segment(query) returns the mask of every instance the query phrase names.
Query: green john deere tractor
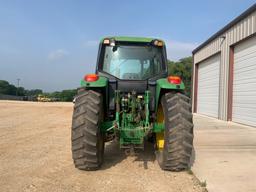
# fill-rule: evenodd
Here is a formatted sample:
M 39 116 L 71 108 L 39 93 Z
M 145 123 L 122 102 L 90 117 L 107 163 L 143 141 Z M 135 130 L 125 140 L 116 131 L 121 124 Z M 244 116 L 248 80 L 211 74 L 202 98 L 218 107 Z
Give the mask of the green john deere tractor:
M 95 170 L 99 168 L 103 162 L 104 150 L 104 143 L 113 140 L 119 141 L 120 148 L 128 150 L 143 149 L 145 139 L 149 138 L 154 142 L 156 157 L 161 168 L 165 170 L 178 171 L 186 169 L 189 167 L 193 144 L 193 125 L 190 98 L 184 95 L 184 84 L 178 76 L 168 76 L 166 49 L 164 42 L 158 39 L 131 37 L 106 37 L 100 41 L 96 70 L 96 74 L 87 74 L 81 82 L 81 87 L 75 100 L 72 124 L 72 155 L 76 168 L 84 170 Z

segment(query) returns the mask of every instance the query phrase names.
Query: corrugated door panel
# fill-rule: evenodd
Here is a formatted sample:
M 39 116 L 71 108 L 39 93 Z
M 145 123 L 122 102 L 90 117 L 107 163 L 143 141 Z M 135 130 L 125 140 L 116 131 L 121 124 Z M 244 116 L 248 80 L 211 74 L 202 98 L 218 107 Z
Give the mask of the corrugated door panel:
M 233 109 L 232 120 L 235 122 L 241 123 L 253 126 L 256 126 L 256 37 L 253 37 L 237 45 L 234 50 L 234 70 L 233 93 Z
M 219 54 L 206 60 L 199 64 L 198 69 L 198 102 L 197 111 L 198 113 L 218 118 L 219 94 L 219 82 L 220 60 L 220 56 Z

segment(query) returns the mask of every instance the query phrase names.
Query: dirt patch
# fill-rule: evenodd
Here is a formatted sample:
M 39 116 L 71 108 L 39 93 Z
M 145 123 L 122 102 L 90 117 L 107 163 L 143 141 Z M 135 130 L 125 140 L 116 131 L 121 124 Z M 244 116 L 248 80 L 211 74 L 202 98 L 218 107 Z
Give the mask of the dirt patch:
M 84 191 L 88 192 L 95 191 L 99 192 L 104 191 L 141 191 L 165 191 L 200 192 L 204 190 L 194 176 L 185 172 L 178 173 L 162 171 L 159 167 L 155 159 L 152 145 L 147 144 L 145 151 L 134 157 L 126 157 L 123 152 L 118 148 L 118 144 L 114 143 L 107 143 L 105 150 L 105 161 L 102 169 L 94 172 L 85 172 L 74 168 L 71 156 L 70 142 L 70 129 L 73 103 L 48 103 L 0 101 L 0 185 L 1 191 Z

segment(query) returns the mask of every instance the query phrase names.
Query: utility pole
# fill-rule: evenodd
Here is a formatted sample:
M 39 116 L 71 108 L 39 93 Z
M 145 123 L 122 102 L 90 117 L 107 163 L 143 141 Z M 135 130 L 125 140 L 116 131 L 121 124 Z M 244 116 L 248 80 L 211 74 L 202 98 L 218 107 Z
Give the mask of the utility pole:
M 20 78 L 18 78 L 17 81 L 17 87 L 19 87 Z
M 21 79 L 19 77 L 17 80 L 17 87 L 16 92 L 16 96 L 18 96 L 18 92 L 19 84 Z

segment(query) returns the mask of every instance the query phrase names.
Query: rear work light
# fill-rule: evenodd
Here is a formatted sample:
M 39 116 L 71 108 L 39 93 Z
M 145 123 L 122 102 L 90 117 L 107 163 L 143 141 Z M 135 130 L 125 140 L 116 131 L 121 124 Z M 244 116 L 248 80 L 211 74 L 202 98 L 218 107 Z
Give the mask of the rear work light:
M 155 47 L 156 46 L 162 47 L 164 43 L 162 42 L 164 41 L 156 40 L 154 42 Z
M 110 40 L 108 39 L 104 39 L 103 44 L 110 44 Z
M 100 77 L 96 74 L 87 74 L 86 76 L 85 74 L 84 80 L 88 82 L 94 82 L 98 80 L 99 78 Z
M 174 84 L 181 84 L 181 78 L 178 76 L 169 76 L 168 78 L 168 82 Z
M 113 48 L 115 45 L 115 40 L 113 39 L 104 39 L 103 42 L 103 44 L 112 46 Z

